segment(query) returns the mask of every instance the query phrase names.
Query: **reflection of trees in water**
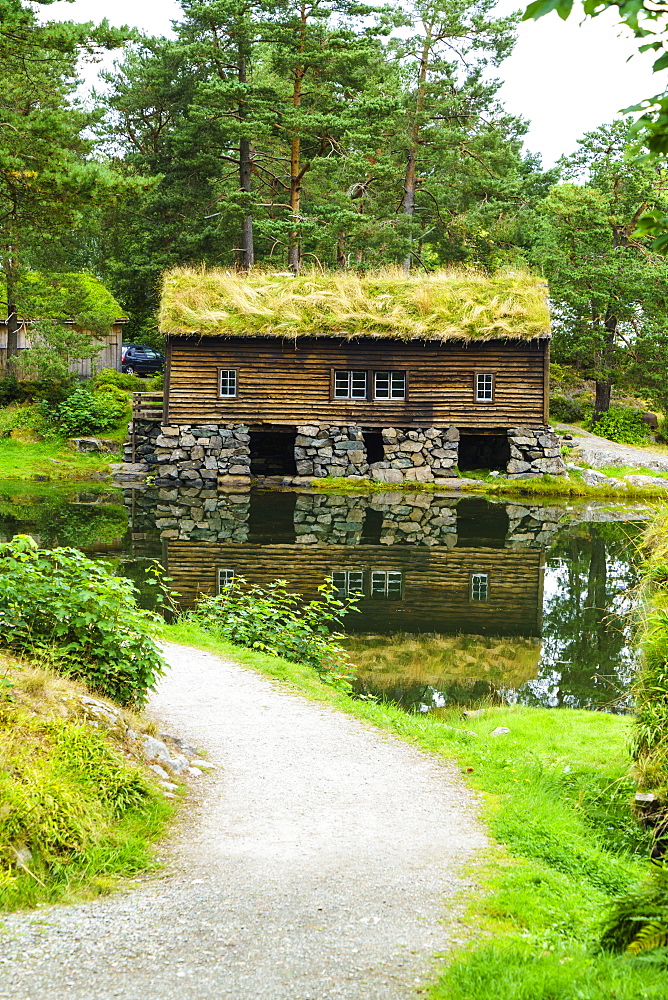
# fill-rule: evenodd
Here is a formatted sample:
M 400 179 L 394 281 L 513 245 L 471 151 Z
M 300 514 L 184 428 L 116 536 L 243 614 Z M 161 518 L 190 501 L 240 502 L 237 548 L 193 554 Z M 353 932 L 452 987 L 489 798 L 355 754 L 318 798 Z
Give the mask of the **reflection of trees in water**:
M 127 515 L 123 504 L 84 502 L 74 502 L 70 496 L 55 493 L 49 496 L 26 497 L 25 502 L 17 503 L 7 498 L 0 498 L 0 533 L 8 538 L 19 533 L 36 534 L 42 544 L 48 546 L 70 546 L 84 550 L 110 543 L 124 535 L 127 528 Z
M 373 695 L 380 701 L 385 701 L 397 705 L 407 711 L 415 712 L 455 706 L 469 707 L 481 704 L 501 703 L 494 686 L 488 680 L 480 679 L 469 682 L 454 681 L 440 684 L 436 687 L 426 684 L 401 684 L 393 686 L 374 686 L 372 678 L 366 677 L 354 685 L 355 693 L 359 695 Z
M 623 710 L 628 703 L 626 692 L 634 663 L 628 614 L 632 606 L 632 592 L 638 581 L 636 566 L 638 525 L 627 522 L 579 525 L 562 533 L 547 554 L 543 627 L 543 650 L 537 680 L 529 682 L 520 690 L 519 701 L 528 704 L 590 708 L 608 707 L 614 711 Z

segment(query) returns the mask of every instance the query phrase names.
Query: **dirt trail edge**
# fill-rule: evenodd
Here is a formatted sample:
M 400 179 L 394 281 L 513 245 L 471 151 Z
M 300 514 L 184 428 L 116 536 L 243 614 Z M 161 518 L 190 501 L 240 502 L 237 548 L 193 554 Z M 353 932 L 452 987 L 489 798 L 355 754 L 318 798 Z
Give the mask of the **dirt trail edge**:
M 221 769 L 198 780 L 197 806 L 168 847 L 167 877 L 143 882 L 136 890 L 70 907 L 58 906 L 26 914 L 3 916 L 0 923 L 0 997 L 15 1000 L 148 1000 L 407 1000 L 433 971 L 432 955 L 448 948 L 457 934 L 455 896 L 466 884 L 460 868 L 487 845 L 475 815 L 475 803 L 453 767 L 355 719 L 291 693 L 231 661 L 190 648 L 164 644 L 171 668 L 149 706 L 165 728 L 197 743 Z

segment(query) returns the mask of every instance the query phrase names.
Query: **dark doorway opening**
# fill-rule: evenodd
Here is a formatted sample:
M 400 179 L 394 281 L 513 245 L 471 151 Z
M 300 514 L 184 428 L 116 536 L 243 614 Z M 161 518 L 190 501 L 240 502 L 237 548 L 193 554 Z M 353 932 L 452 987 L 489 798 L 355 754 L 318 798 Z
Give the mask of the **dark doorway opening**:
M 296 431 L 292 430 L 284 431 L 250 431 L 251 475 L 273 475 L 296 476 L 295 445 Z
M 385 457 L 382 433 L 380 432 L 368 431 L 370 432 L 363 432 L 363 438 L 366 450 L 367 458 L 367 462 L 370 464 L 377 462 L 383 461 Z
M 509 525 L 508 515 L 505 506 L 491 503 L 483 499 L 470 497 L 461 499 L 457 505 L 457 547 L 468 547 L 477 548 L 481 546 L 492 548 L 504 548 Z
M 381 535 L 383 523 L 383 512 L 369 507 L 366 508 L 362 531 L 360 542 L 364 544 L 380 545 Z
M 251 491 L 248 525 L 248 543 L 253 544 L 295 544 L 295 527 L 294 522 L 297 493 L 287 492 Z
M 480 469 L 506 471 L 507 464 L 510 459 L 510 445 L 506 435 L 486 435 L 462 434 L 460 438 L 458 460 L 458 466 L 461 472 Z

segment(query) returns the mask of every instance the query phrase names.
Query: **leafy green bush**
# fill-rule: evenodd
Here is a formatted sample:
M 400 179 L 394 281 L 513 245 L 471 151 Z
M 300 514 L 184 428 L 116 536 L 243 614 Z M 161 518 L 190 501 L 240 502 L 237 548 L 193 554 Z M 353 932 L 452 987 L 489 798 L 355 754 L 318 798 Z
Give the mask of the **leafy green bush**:
M 40 550 L 30 536 L 18 535 L 10 542 L 0 544 L 0 644 L 17 652 L 46 656 L 59 672 L 84 680 L 93 688 L 123 704 L 142 704 L 163 670 L 163 660 L 152 637 L 160 620 L 155 614 L 137 608 L 135 589 L 130 581 L 113 576 L 109 569 L 72 548 Z
M 644 444 L 648 442 L 650 437 L 650 428 L 642 419 L 643 411 L 629 407 L 616 407 L 599 416 L 596 421 L 591 423 L 590 429 L 599 435 L 615 442 L 634 445 Z
M 144 391 L 157 392 L 164 390 L 164 371 L 163 371 L 146 380 L 143 387 Z
M 4 407 L 13 402 L 23 402 L 28 398 L 27 394 L 15 374 L 11 373 L 0 377 L 0 406 Z
M 109 368 L 105 368 L 95 374 L 93 378 L 93 383 L 96 389 L 106 386 L 113 386 L 128 391 L 142 391 L 146 388 L 144 380 L 135 375 L 122 373 Z
M 287 590 L 285 581 L 278 580 L 263 588 L 247 584 L 243 578 L 237 577 L 218 596 L 200 598 L 193 611 L 185 612 L 181 619 L 194 622 L 220 638 L 295 662 L 308 664 L 316 670 L 321 678 L 345 690 L 351 690 L 350 681 L 353 675 L 346 653 L 336 640 L 342 636 L 332 628 L 341 625 L 342 616 L 355 608 L 355 600 L 339 601 L 331 586 L 326 584 L 319 587 L 320 599 L 305 603 L 301 597 Z
M 550 420 L 568 423 L 573 423 L 584 419 L 584 408 L 581 402 L 561 394 L 554 394 L 550 396 L 549 406 L 550 416 Z
M 127 406 L 127 398 L 117 399 L 109 392 L 92 393 L 87 387 L 79 386 L 57 406 L 53 407 L 45 402 L 38 404 L 39 413 L 43 426 L 67 437 L 98 433 L 110 430 L 116 426 L 122 418 Z

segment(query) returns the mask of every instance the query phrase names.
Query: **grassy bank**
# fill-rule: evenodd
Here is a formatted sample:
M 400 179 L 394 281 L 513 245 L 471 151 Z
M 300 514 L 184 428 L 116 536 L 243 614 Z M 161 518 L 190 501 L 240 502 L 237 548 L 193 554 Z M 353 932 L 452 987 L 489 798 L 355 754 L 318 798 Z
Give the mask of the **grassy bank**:
M 497 844 L 475 874 L 482 890 L 469 902 L 467 919 L 472 946 L 449 957 L 441 979 L 431 989 L 432 1000 L 658 1000 L 668 995 L 668 970 L 640 958 L 607 955 L 597 949 L 602 922 L 611 901 L 636 885 L 646 871 L 649 840 L 631 817 L 630 803 L 635 786 L 628 776 L 631 721 L 626 717 L 581 711 L 516 708 L 490 709 L 482 716 L 464 721 L 456 712 L 412 716 L 390 705 L 358 701 L 323 684 L 309 668 L 216 641 L 197 626 L 180 624 L 166 627 L 165 638 L 228 655 L 268 676 L 282 681 L 309 697 L 373 723 L 428 751 L 456 762 L 469 786 L 482 794 L 483 816 Z M 511 732 L 494 738 L 489 734 L 500 725 Z
M 173 810 L 133 756 L 120 727 L 93 727 L 82 709 L 81 696 L 89 694 L 84 686 L 0 654 L 0 910 L 31 907 L 41 903 L 72 900 L 110 891 L 120 879 L 133 876 L 153 866 L 153 845 Z M 138 721 L 128 716 L 135 728 Z
M 666 499 L 668 491 L 660 487 L 638 488 L 629 484 L 627 488 L 614 488 L 587 485 L 577 473 L 571 472 L 569 478 L 546 475 L 536 479 L 514 480 L 491 476 L 486 473 L 466 475 L 466 483 L 457 485 L 457 479 L 452 479 L 452 486 L 409 482 L 394 484 L 362 479 L 353 481 L 345 478 L 330 477 L 312 480 L 313 489 L 324 492 L 331 490 L 337 493 L 372 492 L 449 492 L 466 494 L 473 493 L 497 497 L 578 498 L 614 499 L 620 501 L 642 499 Z M 657 472 L 627 468 L 623 474 L 638 473 L 656 476 Z M 602 470 L 609 476 L 619 476 L 623 470 Z
M 118 454 L 80 454 L 63 441 L 22 441 L 9 438 L 0 439 L 0 479 L 17 481 L 54 480 L 63 479 L 84 481 L 88 479 L 107 479 L 110 475 L 110 464 L 120 461 L 120 441 Z

